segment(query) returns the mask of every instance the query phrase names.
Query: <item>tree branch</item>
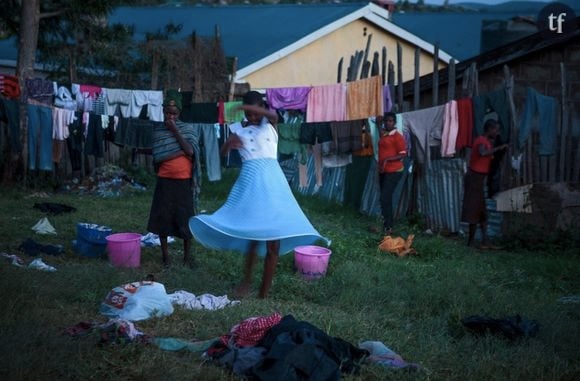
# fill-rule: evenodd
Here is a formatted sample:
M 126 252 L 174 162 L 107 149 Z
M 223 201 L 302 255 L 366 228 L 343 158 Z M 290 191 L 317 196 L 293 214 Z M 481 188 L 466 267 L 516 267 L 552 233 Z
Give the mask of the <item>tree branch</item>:
M 58 16 L 64 13 L 67 9 L 61 9 L 61 10 L 50 12 L 41 13 L 39 16 L 39 19 L 49 18 L 53 17 Z

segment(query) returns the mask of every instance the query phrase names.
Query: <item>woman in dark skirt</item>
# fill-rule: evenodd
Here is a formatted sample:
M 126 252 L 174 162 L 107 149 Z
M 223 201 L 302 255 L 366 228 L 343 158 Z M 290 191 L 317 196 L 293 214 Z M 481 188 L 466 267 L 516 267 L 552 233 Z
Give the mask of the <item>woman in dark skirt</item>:
M 193 171 L 195 166 L 194 157 L 195 137 L 192 125 L 179 121 L 178 119 L 182 106 L 181 94 L 174 90 L 169 90 L 164 100 L 164 124 L 154 128 L 153 135 L 153 157 L 157 174 L 157 181 L 150 213 L 148 225 L 148 231 L 159 235 L 161 246 L 163 264 L 168 266 L 170 262 L 168 250 L 168 235 L 183 239 L 184 264 L 192 265 L 191 250 L 191 241 L 192 235 L 188 226 L 189 218 L 194 215 L 194 196 Z
M 476 138 L 473 144 L 468 170 L 464 178 L 464 195 L 461 220 L 469 224 L 468 246 L 472 246 L 474 239 L 477 226 L 479 224 L 482 231 L 482 248 L 487 248 L 491 247 L 487 239 L 487 216 L 484 192 L 484 186 L 486 178 L 489 172 L 491 161 L 495 152 L 507 148 L 507 144 L 502 145 L 494 148 L 493 142 L 499 131 L 499 124 L 494 120 L 489 118 L 484 125 L 484 134 Z

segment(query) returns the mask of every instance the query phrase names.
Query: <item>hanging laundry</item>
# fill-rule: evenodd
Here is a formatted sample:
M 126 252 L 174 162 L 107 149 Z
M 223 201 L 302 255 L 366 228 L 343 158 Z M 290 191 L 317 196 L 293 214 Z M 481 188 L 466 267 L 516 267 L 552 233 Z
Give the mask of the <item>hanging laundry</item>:
M 302 123 L 300 127 L 300 132 L 299 143 L 304 144 L 313 145 L 317 143 L 321 143 L 328 142 L 332 141 L 332 134 L 330 124 L 329 122 L 314 122 L 310 123 Z
M 164 127 L 163 122 L 157 122 L 145 119 L 127 118 L 121 118 L 115 134 L 114 143 L 121 146 L 139 149 L 151 149 L 153 145 L 153 131 L 157 128 Z M 109 122 L 107 119 L 107 126 Z
M 458 131 L 456 141 L 456 150 L 458 151 L 465 147 L 471 147 L 472 143 L 472 134 L 474 126 L 474 120 L 472 98 L 463 98 L 458 100 L 457 101 Z
M 101 116 L 93 113 L 83 113 L 83 119 L 88 119 L 86 123 L 85 134 L 86 132 L 84 151 L 86 155 L 92 155 L 98 158 L 102 158 L 104 155 L 104 149 L 103 145 L 104 139 L 104 135 L 102 127 L 102 120 Z
M 317 86 L 313 87 L 308 96 L 306 120 L 308 122 L 317 122 L 340 121 L 346 120 L 346 103 L 347 85 L 340 83 L 331 85 Z
M 149 120 L 161 122 L 164 120 L 163 111 L 163 91 L 143 90 L 133 90 L 132 94 L 133 100 L 131 108 L 131 118 L 138 118 L 144 105 L 147 105 L 147 116 Z
M 330 123 L 332 138 L 330 146 L 330 153 L 337 154 L 349 154 L 362 148 L 361 133 L 363 125 L 363 120 L 353 120 L 355 121 L 332 122 Z
M 221 180 L 221 161 L 219 151 L 218 140 L 216 134 L 215 124 L 199 123 L 193 123 L 194 129 L 198 130 L 199 136 L 203 138 L 203 142 L 205 157 L 205 161 L 208 179 L 210 181 L 217 181 Z
M 218 121 L 218 110 L 216 102 L 196 103 L 192 103 L 188 105 L 184 102 L 183 107 L 181 111 L 179 119 L 185 122 L 192 123 L 208 123 L 213 124 Z
M 457 102 L 454 100 L 446 103 L 445 106 L 443 122 L 443 127 L 441 141 L 441 153 L 442 157 L 453 157 L 456 152 L 456 144 L 458 131 L 459 127 L 458 122 L 458 117 Z
M 28 101 L 32 101 L 40 103 L 46 105 L 53 105 L 53 96 L 56 94 L 55 83 L 41 78 L 35 78 L 33 79 L 25 79 L 26 89 L 26 97 Z
M 0 74 L 0 93 L 8 98 L 14 98 L 16 99 L 20 97 L 20 87 L 18 77 L 6 74 Z
M 441 135 L 443 127 L 444 105 L 443 105 L 410 112 L 403 113 L 404 129 L 407 129 L 415 136 L 417 143 L 414 157 L 421 163 L 430 164 L 430 147 L 439 145 L 441 140 Z
M 104 107 L 104 111 L 106 115 L 115 115 L 118 107 L 120 112 L 123 117 L 127 118 L 131 117 L 131 108 L 133 101 L 132 90 L 118 89 L 112 89 L 106 88 L 106 101 Z
M 308 95 L 312 88 L 310 87 L 290 87 L 288 88 L 278 88 L 266 89 L 266 98 L 270 107 L 275 109 L 294 110 L 306 111 L 308 100 Z
M 391 112 L 393 107 L 393 105 L 394 91 L 391 90 L 392 86 L 387 84 L 383 86 L 383 113 Z
M 4 114 L 7 121 L 8 133 L 9 133 L 10 151 L 13 153 L 21 152 L 22 148 L 20 140 L 20 125 L 19 108 L 18 101 L 9 99 L 0 98 L 0 102 L 3 108 Z
M 68 126 L 75 121 L 75 111 L 68 109 L 64 109 L 56 107 L 52 109 L 52 140 L 66 140 L 69 135 L 69 131 Z
M 242 121 L 245 117 L 244 111 L 238 108 L 242 105 L 242 101 L 235 101 L 231 102 L 224 102 L 224 115 L 225 123 L 233 123 Z
M 54 100 L 54 104 L 56 107 L 75 111 L 77 108 L 77 102 L 73 98 L 71 92 L 64 86 L 60 86 L 58 89 Z
M 552 97 L 546 96 L 541 94 L 529 86 L 526 90 L 526 100 L 520 121 L 518 132 L 518 146 L 521 151 L 533 129 L 533 117 L 538 116 L 537 130 L 539 131 L 539 147 L 538 154 L 546 156 L 555 154 L 555 145 L 557 126 L 558 103 L 557 99 Z
M 277 125 L 279 138 L 278 147 L 278 154 L 292 154 L 299 153 L 301 145 L 299 140 L 300 136 L 301 123 L 281 123 Z
M 509 142 L 511 125 L 509 107 L 509 101 L 506 88 L 501 89 L 477 96 L 472 97 L 474 120 L 474 128 L 475 136 L 479 136 L 483 135 L 483 125 L 485 121 L 485 115 L 490 111 L 496 112 L 500 126 L 500 134 L 505 142 Z
M 376 76 L 364 79 L 347 83 L 346 110 L 346 116 L 347 120 L 363 119 L 373 116 L 380 116 L 384 114 L 383 97 L 383 93 L 382 76 Z
M 52 171 L 53 167 L 52 154 L 52 129 L 53 125 L 52 114 L 52 107 L 38 106 L 39 105 L 27 104 L 28 140 L 28 165 L 30 170 L 35 170 Z

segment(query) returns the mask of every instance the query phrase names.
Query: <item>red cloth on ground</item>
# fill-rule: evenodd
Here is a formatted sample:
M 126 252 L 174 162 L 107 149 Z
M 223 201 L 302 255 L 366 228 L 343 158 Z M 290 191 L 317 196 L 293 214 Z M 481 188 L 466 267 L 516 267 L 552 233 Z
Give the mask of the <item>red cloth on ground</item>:
M 240 347 L 256 346 L 269 329 L 276 325 L 281 321 L 282 317 L 277 311 L 270 316 L 253 317 L 246 319 L 231 328 L 229 335 L 220 336 L 220 341 L 227 346 L 234 345 Z

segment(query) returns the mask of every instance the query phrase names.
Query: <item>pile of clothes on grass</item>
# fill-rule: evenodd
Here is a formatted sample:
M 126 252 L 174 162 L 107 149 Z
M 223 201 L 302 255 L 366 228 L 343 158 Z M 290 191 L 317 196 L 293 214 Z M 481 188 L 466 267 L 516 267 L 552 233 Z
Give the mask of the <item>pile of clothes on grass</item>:
M 146 185 L 138 182 L 128 176 L 126 172 L 120 167 L 111 164 L 107 164 L 95 169 L 91 176 L 86 177 L 81 181 L 74 179 L 66 183 L 63 188 L 65 191 L 74 192 L 82 195 L 85 194 L 95 195 L 106 198 L 111 197 L 117 197 L 123 194 L 142 191 L 146 190 Z

